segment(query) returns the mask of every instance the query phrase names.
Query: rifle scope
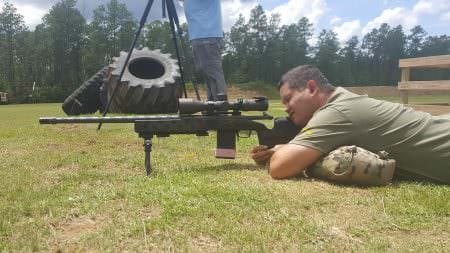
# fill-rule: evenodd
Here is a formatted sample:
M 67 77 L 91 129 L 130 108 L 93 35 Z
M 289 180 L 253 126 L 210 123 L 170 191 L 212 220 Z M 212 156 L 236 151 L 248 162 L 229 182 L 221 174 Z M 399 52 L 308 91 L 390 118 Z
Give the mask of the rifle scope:
M 235 101 L 199 101 L 191 99 L 179 99 L 179 114 L 193 114 L 198 112 L 215 113 L 224 113 L 230 111 L 236 112 L 243 111 L 267 111 L 268 107 L 268 99 L 265 97 L 256 97 L 253 99 L 238 99 Z

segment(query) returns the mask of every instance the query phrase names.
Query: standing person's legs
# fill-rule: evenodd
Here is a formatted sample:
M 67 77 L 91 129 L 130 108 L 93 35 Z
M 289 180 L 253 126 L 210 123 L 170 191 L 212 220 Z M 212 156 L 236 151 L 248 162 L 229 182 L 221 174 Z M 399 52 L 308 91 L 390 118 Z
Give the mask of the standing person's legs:
M 194 57 L 195 68 L 197 72 L 201 73 L 204 77 L 206 82 L 207 88 L 206 86 L 208 100 L 217 100 L 217 94 L 221 93 L 225 95 L 227 94 L 226 84 L 223 71 L 222 62 L 222 58 L 220 48 L 220 38 L 205 38 L 201 39 L 196 39 L 192 40 L 193 53 Z

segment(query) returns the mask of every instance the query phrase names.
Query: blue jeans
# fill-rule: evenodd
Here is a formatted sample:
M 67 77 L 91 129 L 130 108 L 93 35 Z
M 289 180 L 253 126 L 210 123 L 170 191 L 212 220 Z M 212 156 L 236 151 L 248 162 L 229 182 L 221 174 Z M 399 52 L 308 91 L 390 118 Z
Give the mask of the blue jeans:
M 217 95 L 221 93 L 225 95 L 227 94 L 226 84 L 223 71 L 222 62 L 221 52 L 220 47 L 221 38 L 202 38 L 200 39 L 193 39 L 192 42 L 194 60 L 195 66 L 195 70 L 204 77 L 207 87 L 206 87 L 208 100 L 217 100 Z

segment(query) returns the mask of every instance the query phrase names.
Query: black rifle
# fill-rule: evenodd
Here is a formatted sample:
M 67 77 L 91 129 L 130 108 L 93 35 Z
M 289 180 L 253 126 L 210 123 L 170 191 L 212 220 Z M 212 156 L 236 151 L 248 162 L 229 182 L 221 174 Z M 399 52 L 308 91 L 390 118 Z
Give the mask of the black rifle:
M 214 101 L 202 102 L 186 99 L 180 99 L 178 115 L 148 116 L 128 116 L 106 117 L 41 117 L 39 120 L 40 124 L 83 123 L 134 123 L 134 130 L 140 137 L 144 139 L 145 167 L 148 177 L 151 172 L 151 161 L 150 156 L 152 148 L 152 139 L 154 136 L 161 137 L 167 137 L 173 134 L 194 134 L 198 136 L 207 136 L 209 131 L 217 131 L 217 141 L 216 158 L 234 159 L 236 151 L 236 137 L 249 137 L 252 131 L 256 131 L 258 136 L 259 144 L 272 147 L 278 144 L 286 143 L 290 140 L 299 132 L 299 128 L 294 125 L 288 118 L 276 118 L 272 129 L 267 128 L 265 124 L 256 120 L 269 120 L 274 118 L 265 112 L 268 107 L 268 103 L 267 99 L 262 97 L 251 100 L 237 100 L 236 102 L 226 101 Z M 263 115 L 242 115 L 242 111 L 261 111 Z M 246 136 L 238 135 L 243 131 L 248 132 Z M 200 112 L 202 114 L 194 114 Z

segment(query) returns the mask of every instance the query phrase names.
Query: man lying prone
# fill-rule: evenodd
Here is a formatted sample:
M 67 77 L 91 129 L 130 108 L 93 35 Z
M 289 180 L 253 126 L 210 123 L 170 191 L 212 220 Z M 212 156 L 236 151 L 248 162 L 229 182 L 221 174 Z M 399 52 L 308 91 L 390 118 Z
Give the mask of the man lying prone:
M 270 175 L 276 179 L 283 179 L 299 175 L 305 172 L 334 181 L 372 185 L 387 184 L 394 175 L 406 178 L 429 180 L 450 185 L 450 116 L 433 116 L 427 113 L 414 110 L 401 104 L 378 100 L 352 93 L 341 87 L 334 87 L 317 68 L 307 65 L 303 65 L 295 68 L 284 74 L 279 83 L 280 96 L 286 112 L 294 123 L 299 126 L 306 125 L 295 138 L 287 144 L 276 146 L 270 149 L 260 146 L 254 148 L 251 155 L 257 164 L 266 164 Z M 394 160 L 386 159 L 385 152 Z M 381 155 L 374 154 L 383 151 Z

